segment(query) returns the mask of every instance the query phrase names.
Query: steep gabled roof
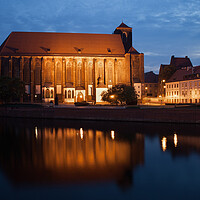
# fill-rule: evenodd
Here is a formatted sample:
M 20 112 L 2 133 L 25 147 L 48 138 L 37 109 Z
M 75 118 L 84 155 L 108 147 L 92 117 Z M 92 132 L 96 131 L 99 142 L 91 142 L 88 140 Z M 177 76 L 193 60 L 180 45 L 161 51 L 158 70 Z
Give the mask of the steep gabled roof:
M 123 56 L 125 53 L 124 47 L 120 35 L 114 34 L 96 34 L 74 33 L 58 33 L 36 32 L 12 32 L 4 43 L 2 44 L 1 48 L 0 55 L 4 56 L 31 55 L 107 55 L 111 56 L 112 55 L 116 55 Z
M 128 52 L 128 53 L 135 54 L 141 54 L 133 47 L 131 47 Z
M 126 25 L 126 24 L 122 22 L 117 28 L 132 28 Z
M 180 57 L 176 57 L 172 56 L 171 59 L 170 65 L 172 65 L 176 67 L 178 69 L 183 68 L 181 67 L 186 67 L 193 66 L 190 60 L 187 56 L 182 58 Z
M 200 74 L 200 66 L 195 66 L 197 67 L 184 68 L 177 70 L 170 78 L 167 82 L 173 82 L 186 80 L 193 79 L 192 77 L 196 77 L 197 76 L 193 76 L 191 75 Z

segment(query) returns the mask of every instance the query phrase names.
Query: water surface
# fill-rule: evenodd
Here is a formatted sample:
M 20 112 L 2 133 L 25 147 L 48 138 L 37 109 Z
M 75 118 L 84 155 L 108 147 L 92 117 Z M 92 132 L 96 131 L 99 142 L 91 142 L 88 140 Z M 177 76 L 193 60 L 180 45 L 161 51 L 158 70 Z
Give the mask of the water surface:
M 38 199 L 138 199 L 200 199 L 200 139 L 199 126 L 195 125 L 135 123 L 105 122 L 86 121 L 44 120 L 1 119 L 0 126 L 0 199 Z

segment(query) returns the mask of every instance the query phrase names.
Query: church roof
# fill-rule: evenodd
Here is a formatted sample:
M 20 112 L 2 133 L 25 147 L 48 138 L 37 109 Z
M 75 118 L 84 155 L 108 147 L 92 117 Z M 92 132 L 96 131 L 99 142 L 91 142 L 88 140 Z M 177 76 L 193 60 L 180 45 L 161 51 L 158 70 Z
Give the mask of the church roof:
M 120 35 L 116 34 L 97 34 L 75 33 L 58 33 L 36 32 L 12 32 L 9 36 L 0 47 L 0 56 L 11 56 L 32 55 L 30 56 L 37 55 L 80 55 L 78 56 L 85 55 L 83 56 L 90 55 L 101 56 L 101 55 L 105 56 L 107 55 L 112 56 L 118 55 L 122 57 L 125 53 L 124 47 Z
M 128 53 L 135 54 L 141 54 L 133 47 L 131 47 L 128 52 Z
M 122 22 L 117 28 L 132 28 L 126 25 L 126 24 Z

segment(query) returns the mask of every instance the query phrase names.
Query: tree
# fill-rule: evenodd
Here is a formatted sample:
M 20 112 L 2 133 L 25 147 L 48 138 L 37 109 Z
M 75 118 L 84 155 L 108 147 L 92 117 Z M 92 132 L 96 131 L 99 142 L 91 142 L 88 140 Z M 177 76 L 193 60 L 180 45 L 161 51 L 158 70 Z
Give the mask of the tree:
M 18 101 L 22 95 L 23 95 L 25 91 L 25 87 L 23 82 L 19 79 L 17 78 L 1 77 L 0 80 L 0 100 L 5 103 L 12 101 Z
M 118 84 L 113 87 L 108 89 L 108 91 L 106 91 L 102 92 L 101 97 L 102 95 L 102 100 L 105 101 L 110 102 L 108 103 L 119 105 L 117 104 L 126 105 L 136 105 L 137 103 L 137 95 L 135 91 L 134 87 L 123 84 Z

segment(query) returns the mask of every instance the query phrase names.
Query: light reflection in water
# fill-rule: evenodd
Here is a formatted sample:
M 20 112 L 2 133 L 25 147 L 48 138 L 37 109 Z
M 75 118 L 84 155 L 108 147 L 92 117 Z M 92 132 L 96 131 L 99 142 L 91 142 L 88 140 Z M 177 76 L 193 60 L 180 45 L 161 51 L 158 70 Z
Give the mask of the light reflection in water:
M 111 137 L 113 141 L 115 138 L 115 133 L 112 129 L 111 132 Z
M 163 137 L 161 141 L 162 143 L 162 150 L 165 151 L 166 151 L 167 147 L 167 138 L 165 137 Z
M 83 128 L 80 128 L 80 137 L 82 141 L 83 139 Z
M 177 134 L 174 134 L 174 146 L 177 147 L 178 141 L 178 139 Z
M 129 184 L 132 184 L 132 171 L 136 165 L 144 164 L 144 136 L 140 134 L 135 134 L 132 138 L 120 140 L 120 138 L 115 139 L 115 132 L 113 129 L 110 134 L 106 131 L 78 128 L 80 129 L 70 128 L 44 128 L 34 127 L 34 140 L 30 135 L 25 132 L 20 135 L 15 135 L 16 139 L 11 138 L 10 142 L 15 141 L 15 145 L 6 144 L 1 147 L 0 157 L 5 154 L 9 156 L 5 160 L 1 159 L 3 165 L 7 172 L 15 170 L 15 177 L 12 177 L 20 181 L 25 181 L 30 182 L 38 179 L 38 182 L 47 179 L 48 182 L 60 181 L 64 182 L 79 181 L 84 181 L 113 180 L 122 184 L 128 184 L 123 182 L 129 180 Z M 2 138 L 1 141 L 9 141 L 9 139 Z M 51 173 L 51 176 L 46 175 Z
M 37 140 L 38 138 L 38 130 L 36 126 L 35 128 L 35 136 Z

